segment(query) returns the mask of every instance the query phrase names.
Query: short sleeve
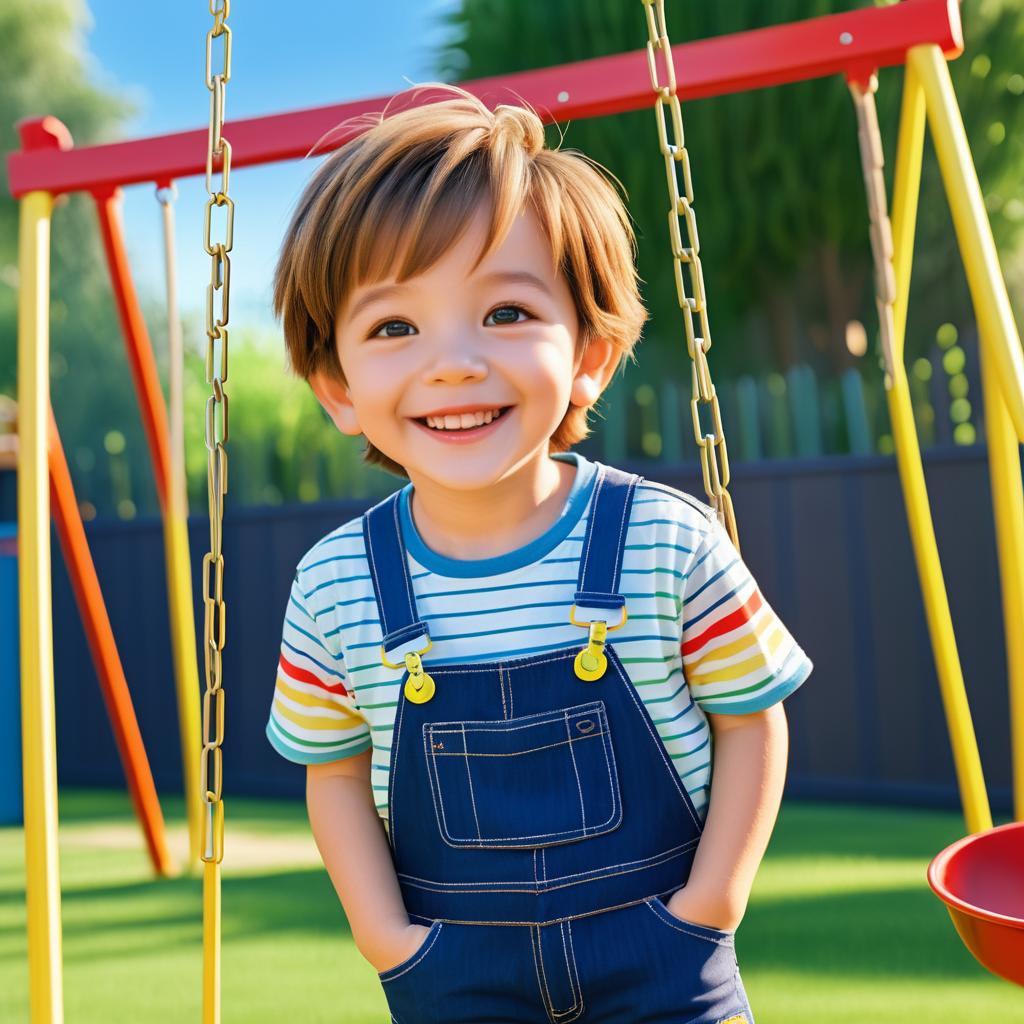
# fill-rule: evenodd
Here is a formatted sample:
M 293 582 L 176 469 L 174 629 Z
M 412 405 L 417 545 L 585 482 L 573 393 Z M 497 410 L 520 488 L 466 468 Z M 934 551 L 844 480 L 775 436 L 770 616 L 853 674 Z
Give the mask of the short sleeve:
M 696 547 L 684 573 L 680 633 L 683 668 L 692 698 L 707 712 L 718 714 L 746 714 L 763 710 L 786 698 L 804 682 L 814 666 L 761 594 L 757 583 L 717 519 Z
M 323 763 L 344 759 L 362 752 L 371 747 L 369 725 L 359 712 L 355 694 L 351 691 L 342 653 L 333 653 L 303 595 L 297 573 L 292 585 L 284 620 L 276 684 L 266 734 L 272 746 L 288 760 L 304 764 Z

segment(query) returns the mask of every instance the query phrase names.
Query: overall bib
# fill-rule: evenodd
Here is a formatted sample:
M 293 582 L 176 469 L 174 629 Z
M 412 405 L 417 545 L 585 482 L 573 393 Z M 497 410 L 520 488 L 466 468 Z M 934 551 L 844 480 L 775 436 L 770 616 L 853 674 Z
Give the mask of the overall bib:
M 603 631 L 626 621 L 625 598 L 617 592 L 633 493 L 641 478 L 599 463 L 571 620 L 590 629 L 578 644 L 522 658 L 470 664 L 421 664 L 419 657 L 430 645 L 427 625 L 419 620 L 401 536 L 397 494 L 376 505 L 364 518 L 364 539 L 384 637 L 382 658 L 405 666 L 395 723 L 389 781 L 389 844 L 409 919 L 430 927 L 416 954 L 379 975 L 394 1024 L 743 1024 L 754 1024 L 735 958 L 734 933 L 683 921 L 668 911 L 664 901 L 686 882 L 703 826 L 644 705 Z M 583 675 L 577 673 L 579 651 L 590 650 Z

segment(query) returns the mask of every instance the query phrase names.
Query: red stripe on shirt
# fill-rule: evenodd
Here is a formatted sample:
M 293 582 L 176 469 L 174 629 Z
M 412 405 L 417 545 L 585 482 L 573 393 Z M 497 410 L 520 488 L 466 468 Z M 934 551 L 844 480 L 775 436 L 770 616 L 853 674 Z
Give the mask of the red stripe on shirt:
M 280 658 L 280 666 L 294 679 L 315 685 L 328 692 L 345 696 L 349 696 L 349 692 L 342 683 L 330 685 L 324 682 L 311 672 L 290 663 L 282 654 Z
M 753 618 L 762 605 L 763 599 L 756 586 L 747 601 L 735 610 L 712 624 L 705 631 L 681 644 L 682 655 L 686 656 L 695 652 L 712 640 L 738 627 Z

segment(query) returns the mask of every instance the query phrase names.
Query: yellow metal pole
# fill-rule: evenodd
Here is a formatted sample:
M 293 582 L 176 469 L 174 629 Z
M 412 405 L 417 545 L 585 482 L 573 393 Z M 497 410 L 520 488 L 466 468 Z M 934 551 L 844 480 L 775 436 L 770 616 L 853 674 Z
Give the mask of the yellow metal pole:
M 203 973 L 203 1024 L 221 1024 L 221 916 L 222 902 L 220 861 L 205 861 L 203 865 L 203 900 L 204 904 L 203 923 L 204 956 Z
M 895 167 L 892 219 L 896 297 L 894 303 L 894 346 L 896 357 L 902 361 L 909 299 L 911 272 L 922 166 L 924 136 L 926 125 L 925 97 L 913 65 L 907 64 L 905 68 Z
M 1024 441 L 1024 358 L 980 189 L 946 63 L 936 46 L 911 49 L 908 58 L 925 92 L 928 117 L 967 275 L 978 324 L 987 445 L 1000 572 L 1007 653 L 1016 819 L 1024 820 L 1024 498 L 1018 442 Z
M 893 257 L 896 288 L 893 343 L 894 359 L 887 395 L 898 466 L 927 621 L 965 819 L 967 831 L 973 834 L 993 826 L 975 732 L 973 727 L 931 515 L 903 356 L 906 318 L 924 135 L 923 92 L 913 68 L 908 65 L 904 88 L 893 196 Z
M 1024 357 L 1001 270 L 982 194 L 944 56 L 937 45 L 924 45 L 908 50 L 908 65 L 914 68 L 924 90 L 929 122 L 971 293 L 982 345 L 986 347 L 1017 439 L 1024 444 Z
M 170 188 L 156 193 L 161 204 L 164 240 L 169 377 L 169 470 L 166 505 L 163 518 L 168 603 L 171 621 L 171 641 L 179 714 L 179 726 L 189 837 L 188 866 L 194 870 L 199 864 L 204 803 L 200 791 L 200 759 L 195 756 L 197 741 L 201 739 L 201 727 L 195 622 L 192 599 L 193 590 L 187 525 L 188 515 L 184 446 L 183 403 L 183 355 L 177 293 L 174 216 L 170 198 L 175 192 Z
M 1015 820 L 1024 820 L 1024 489 L 1021 477 L 1020 451 L 996 378 L 997 371 L 987 346 L 979 345 L 986 435 L 1002 595 L 1002 605 L 1007 656 Z
M 195 624 L 192 600 L 192 581 L 187 530 L 187 514 L 177 496 L 178 488 L 184 486 L 173 472 L 169 482 L 168 503 L 163 515 L 167 597 L 170 616 L 170 642 L 175 675 L 184 787 L 189 843 L 187 862 L 190 870 L 198 870 L 200 853 L 203 803 L 200 791 L 200 763 L 195 754 L 198 739 L 201 735 L 198 667 L 196 657 Z
M 18 328 L 18 424 L 19 443 L 17 480 L 24 816 L 27 922 L 31 1021 L 35 1024 L 63 1024 L 61 912 L 57 834 L 57 797 L 51 587 L 49 476 L 48 470 L 50 223 L 54 199 L 48 192 L 32 191 L 20 200 Z

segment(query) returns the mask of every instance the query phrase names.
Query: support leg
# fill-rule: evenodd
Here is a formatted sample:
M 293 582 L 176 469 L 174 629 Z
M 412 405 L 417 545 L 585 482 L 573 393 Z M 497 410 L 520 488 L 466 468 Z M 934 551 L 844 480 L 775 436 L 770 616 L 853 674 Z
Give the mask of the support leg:
M 925 93 L 928 119 L 975 310 L 982 345 L 987 348 L 1017 440 L 1024 444 L 1024 357 L 1001 270 L 984 201 L 944 56 L 936 45 L 910 48 L 907 59 Z
M 23 762 L 25 857 L 31 1024 L 63 1024 L 61 909 L 57 833 L 58 818 L 53 664 L 49 494 L 47 461 L 49 390 L 49 305 L 50 223 L 54 198 L 47 192 L 30 192 L 20 200 L 18 343 L 18 423 L 19 445 L 17 481 Z
M 53 516 L 70 578 L 138 822 L 143 832 L 152 865 L 157 874 L 167 876 L 174 874 L 174 865 L 167 847 L 165 824 L 145 749 L 81 518 L 57 425 L 51 408 L 49 412 L 49 446 L 50 490 Z

